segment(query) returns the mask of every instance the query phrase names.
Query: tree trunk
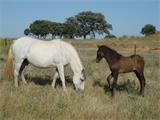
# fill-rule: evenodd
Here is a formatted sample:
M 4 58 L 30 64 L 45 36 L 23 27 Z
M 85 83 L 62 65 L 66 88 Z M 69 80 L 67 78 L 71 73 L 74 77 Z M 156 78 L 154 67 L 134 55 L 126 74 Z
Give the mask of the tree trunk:
M 68 38 L 73 39 L 73 35 L 69 35 L 71 36 Z
M 53 33 L 52 35 L 52 39 L 55 39 L 55 35 Z

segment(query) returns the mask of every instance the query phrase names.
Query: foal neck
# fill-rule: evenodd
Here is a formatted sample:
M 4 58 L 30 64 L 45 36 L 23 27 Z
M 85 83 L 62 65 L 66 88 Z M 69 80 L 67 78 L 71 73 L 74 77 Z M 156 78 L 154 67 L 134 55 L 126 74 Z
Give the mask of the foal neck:
M 114 50 L 110 48 L 106 47 L 103 49 L 104 57 L 110 66 L 111 65 L 112 65 L 118 61 L 122 56 L 122 55 L 118 53 Z

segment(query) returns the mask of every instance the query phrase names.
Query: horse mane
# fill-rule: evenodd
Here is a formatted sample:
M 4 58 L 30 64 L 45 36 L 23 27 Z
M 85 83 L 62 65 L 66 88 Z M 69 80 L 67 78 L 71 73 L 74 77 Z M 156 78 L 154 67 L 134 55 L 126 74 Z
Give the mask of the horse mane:
M 118 56 L 122 56 L 122 55 L 113 49 L 107 46 L 103 45 L 101 47 L 105 48 L 105 52 L 107 49 L 107 53 L 108 51 L 111 55 Z

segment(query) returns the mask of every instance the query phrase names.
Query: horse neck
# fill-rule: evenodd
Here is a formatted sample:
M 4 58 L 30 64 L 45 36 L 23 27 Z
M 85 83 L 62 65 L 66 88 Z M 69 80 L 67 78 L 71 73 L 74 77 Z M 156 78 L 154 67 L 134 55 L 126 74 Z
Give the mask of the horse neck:
M 75 56 L 72 56 L 70 63 L 72 69 L 74 74 L 78 73 L 82 73 L 81 72 L 83 68 L 81 61 L 77 53 L 75 54 L 73 55 Z

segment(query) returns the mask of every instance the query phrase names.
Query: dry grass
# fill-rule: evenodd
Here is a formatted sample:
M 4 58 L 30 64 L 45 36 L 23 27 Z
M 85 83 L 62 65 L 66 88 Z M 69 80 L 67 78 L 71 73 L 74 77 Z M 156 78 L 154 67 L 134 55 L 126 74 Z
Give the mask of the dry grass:
M 159 64 L 160 66 L 159 57 L 159 52 L 151 49 L 158 48 L 159 40 L 154 35 L 152 38 L 141 39 L 143 38 L 134 38 L 134 40 L 118 40 L 88 41 L 71 41 L 77 48 L 86 69 L 86 74 L 87 78 L 85 86 L 85 93 L 78 93 L 73 89 L 73 85 L 71 81 L 72 77 L 72 73 L 69 67 L 65 69 L 65 74 L 67 81 L 67 92 L 64 92 L 62 89 L 60 80 L 58 80 L 56 89 L 53 89 L 50 84 L 51 84 L 51 80 L 54 73 L 54 69 L 38 69 L 31 66 L 28 67 L 25 73 L 28 83 L 26 86 L 21 83 L 20 87 L 16 88 L 13 85 L 13 80 L 0 80 L 0 120 L 118 120 L 116 119 L 123 120 L 160 120 L 160 82 L 159 75 L 160 71 Z M 126 51 L 130 46 L 134 46 L 135 42 L 143 50 L 143 46 L 150 49 L 148 51 L 139 50 L 138 53 L 144 57 L 146 61 L 145 74 L 147 81 L 144 98 L 138 95 L 139 83 L 135 75 L 131 73 L 127 74 L 121 74 L 119 77 L 118 83 L 120 86 L 119 90 L 117 90 L 114 98 L 111 97 L 109 92 L 107 88 L 106 77 L 110 72 L 107 64 L 103 59 L 98 65 L 95 61 L 96 51 L 97 50 L 96 45 L 103 43 L 109 45 L 117 50 L 124 55 L 130 55 L 133 51 Z M 5 60 L 0 60 L 0 76 L 2 71 Z M 1 54 L 0 58 L 6 59 L 6 54 Z M 138 41 L 140 39 L 143 41 Z M 151 39 L 155 37 L 155 39 Z

